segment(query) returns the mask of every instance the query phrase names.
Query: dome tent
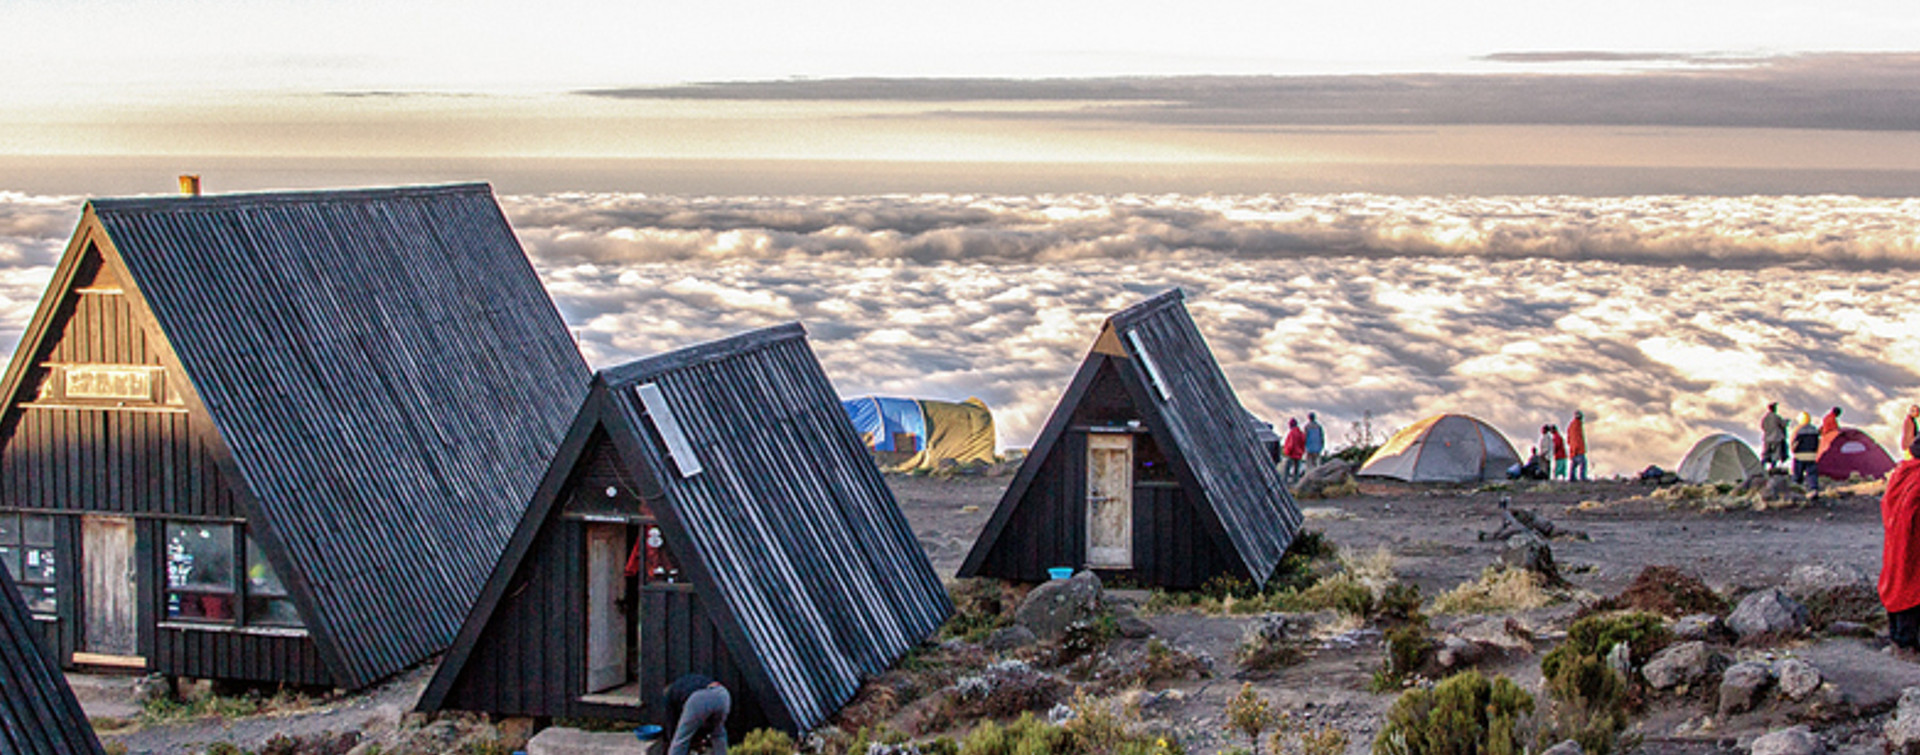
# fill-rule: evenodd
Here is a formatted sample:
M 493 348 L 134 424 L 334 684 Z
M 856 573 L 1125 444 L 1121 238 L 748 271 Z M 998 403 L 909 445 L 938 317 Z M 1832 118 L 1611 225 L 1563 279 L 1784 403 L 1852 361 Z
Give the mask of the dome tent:
M 1762 462 L 1749 445 L 1735 436 L 1724 433 L 1715 433 L 1702 438 L 1688 451 L 1676 471 L 1680 478 L 1691 483 L 1716 482 L 1742 482 L 1763 472 Z
M 1357 474 L 1365 476 L 1390 477 L 1412 482 L 1462 482 L 1505 479 L 1507 469 L 1521 461 L 1510 442 L 1495 428 L 1482 420 L 1463 414 L 1443 414 L 1424 419 L 1397 432 L 1370 457 Z
M 1893 469 L 1895 463 L 1891 456 L 1866 433 L 1857 428 L 1846 427 L 1839 430 L 1817 460 L 1818 473 L 1823 477 L 1845 481 L 1857 472 L 1863 479 L 1882 479 Z

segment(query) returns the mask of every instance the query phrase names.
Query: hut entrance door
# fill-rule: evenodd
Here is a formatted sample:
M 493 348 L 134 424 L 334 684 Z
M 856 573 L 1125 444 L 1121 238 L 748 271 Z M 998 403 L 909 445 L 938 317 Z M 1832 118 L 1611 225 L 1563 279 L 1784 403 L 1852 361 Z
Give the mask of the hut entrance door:
M 134 565 L 135 529 L 131 519 L 122 517 L 84 517 L 82 521 L 82 543 L 84 591 L 84 610 L 83 623 L 85 654 L 75 660 L 90 658 L 105 663 L 137 657 L 137 606 Z
M 1127 569 L 1132 568 L 1132 500 L 1133 438 L 1132 434 L 1090 433 L 1088 437 L 1087 530 L 1087 561 L 1089 566 L 1100 568 Z
M 591 695 L 624 696 L 629 692 L 637 699 L 638 687 L 630 672 L 628 638 L 636 633 L 629 631 L 628 607 L 634 604 L 627 597 L 627 579 L 625 569 L 629 547 L 629 527 L 623 523 L 589 523 L 585 526 L 586 540 L 586 609 L 587 693 Z

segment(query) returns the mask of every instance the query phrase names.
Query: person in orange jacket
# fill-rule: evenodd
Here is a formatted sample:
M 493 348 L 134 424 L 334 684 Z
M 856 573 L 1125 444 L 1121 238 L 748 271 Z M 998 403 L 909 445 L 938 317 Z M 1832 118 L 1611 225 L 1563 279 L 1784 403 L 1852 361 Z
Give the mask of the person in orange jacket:
M 1822 456 L 1840 432 L 1839 418 L 1842 411 L 1840 407 L 1835 406 L 1822 418 L 1819 429 L 1820 441 L 1818 452 Z
M 1568 480 L 1573 481 L 1589 481 L 1586 441 L 1584 434 L 1584 419 L 1582 411 L 1576 410 L 1567 428 L 1566 436 L 1569 458 Z

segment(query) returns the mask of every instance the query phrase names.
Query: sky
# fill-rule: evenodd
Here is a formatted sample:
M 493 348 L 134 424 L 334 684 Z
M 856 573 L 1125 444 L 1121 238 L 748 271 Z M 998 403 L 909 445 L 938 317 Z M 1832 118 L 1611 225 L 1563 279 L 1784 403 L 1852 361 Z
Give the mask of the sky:
M 1272 420 L 1319 410 L 1336 440 L 1367 415 L 1384 431 L 1442 410 L 1480 413 L 1526 447 L 1538 425 L 1586 409 L 1602 474 L 1673 465 L 1696 437 L 1717 430 L 1751 435 L 1766 400 L 1816 412 L 1836 403 L 1884 442 L 1899 411 L 1920 397 L 1920 324 L 1911 312 L 1920 230 L 1920 10 L 1905 2 L 1479 2 L 899 3 L 374 2 L 370 0 L 0 0 L 0 346 L 18 337 L 86 196 L 170 193 L 176 173 L 202 173 L 211 192 L 482 180 L 491 183 L 592 364 L 600 367 L 752 327 L 800 319 L 841 391 L 988 399 L 1007 447 L 1028 444 L 1106 313 L 1179 285 L 1247 407 Z

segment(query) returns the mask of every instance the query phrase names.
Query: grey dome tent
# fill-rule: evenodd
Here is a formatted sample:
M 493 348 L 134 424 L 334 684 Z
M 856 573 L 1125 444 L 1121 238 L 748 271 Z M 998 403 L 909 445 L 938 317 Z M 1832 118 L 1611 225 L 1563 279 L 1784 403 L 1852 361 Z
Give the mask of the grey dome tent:
M 1507 468 L 1521 462 L 1512 445 L 1497 429 L 1477 418 L 1459 414 L 1443 414 L 1424 419 L 1397 432 L 1370 457 L 1357 474 L 1364 476 L 1388 477 L 1413 482 L 1462 482 L 1505 479 Z
M 1735 436 L 1724 433 L 1716 433 L 1700 439 L 1681 461 L 1677 473 L 1680 478 L 1691 483 L 1716 482 L 1743 482 L 1749 478 L 1760 475 L 1763 470 L 1762 462 L 1749 445 Z

